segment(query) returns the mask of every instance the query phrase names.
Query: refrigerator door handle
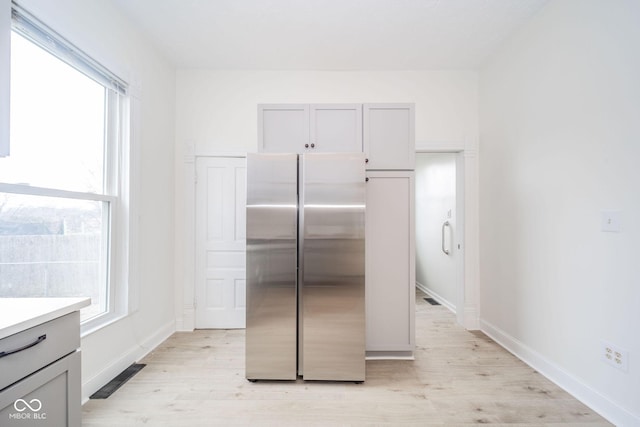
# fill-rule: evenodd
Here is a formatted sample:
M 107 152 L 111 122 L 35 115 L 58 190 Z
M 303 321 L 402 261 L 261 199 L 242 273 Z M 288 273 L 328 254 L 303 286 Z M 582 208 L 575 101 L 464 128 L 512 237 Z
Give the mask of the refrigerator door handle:
M 442 241 L 441 245 L 442 251 L 444 254 L 449 255 L 450 253 L 450 251 L 449 250 L 445 248 L 445 229 L 446 227 L 450 227 L 450 225 L 449 221 L 445 221 L 442 225 L 442 234 L 441 232 L 442 237 Z

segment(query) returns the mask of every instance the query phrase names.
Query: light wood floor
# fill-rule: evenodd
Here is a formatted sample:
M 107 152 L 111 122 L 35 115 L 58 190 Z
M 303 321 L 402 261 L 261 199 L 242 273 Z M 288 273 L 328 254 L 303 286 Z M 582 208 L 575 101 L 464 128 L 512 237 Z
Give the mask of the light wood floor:
M 107 400 L 91 400 L 83 406 L 83 425 L 108 427 L 137 425 L 160 426 L 229 426 L 233 425 L 260 426 L 407 426 L 452 425 L 459 426 L 479 424 L 538 426 L 610 426 L 608 422 L 500 347 L 482 333 L 466 331 L 455 324 L 454 316 L 444 307 L 428 305 L 418 293 L 416 312 L 417 347 L 415 361 L 368 361 L 366 383 L 263 382 L 251 383 L 244 379 L 244 330 L 200 330 L 193 333 L 176 333 L 143 360 L 148 365 Z

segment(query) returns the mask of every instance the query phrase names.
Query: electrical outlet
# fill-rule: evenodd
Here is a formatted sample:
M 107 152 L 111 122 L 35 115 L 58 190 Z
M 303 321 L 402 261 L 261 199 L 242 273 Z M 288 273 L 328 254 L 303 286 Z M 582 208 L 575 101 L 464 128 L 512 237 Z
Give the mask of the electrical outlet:
M 626 372 L 628 368 L 628 351 L 615 346 L 608 342 L 602 341 L 601 345 L 602 359 L 609 364 L 613 366 Z

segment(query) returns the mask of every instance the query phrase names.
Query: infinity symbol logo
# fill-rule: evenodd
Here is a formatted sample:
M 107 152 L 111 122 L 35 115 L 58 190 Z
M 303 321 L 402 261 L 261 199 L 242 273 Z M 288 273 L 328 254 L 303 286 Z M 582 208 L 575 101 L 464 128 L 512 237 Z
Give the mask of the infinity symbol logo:
M 14 403 L 14 407 L 16 411 L 21 412 L 25 411 L 27 408 L 34 412 L 38 412 L 42 407 L 42 402 L 38 399 L 33 399 L 28 402 L 22 399 L 17 399 Z

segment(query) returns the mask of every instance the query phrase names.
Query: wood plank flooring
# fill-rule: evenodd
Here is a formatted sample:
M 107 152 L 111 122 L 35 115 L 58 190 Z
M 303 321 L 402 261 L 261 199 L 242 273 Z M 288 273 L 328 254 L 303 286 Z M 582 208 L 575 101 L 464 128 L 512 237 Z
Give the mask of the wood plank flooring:
M 201 330 L 190 333 L 176 333 L 143 360 L 148 365 L 107 400 L 89 400 L 83 407 L 83 425 L 91 427 L 136 426 L 370 426 L 462 426 L 481 424 L 535 426 L 610 426 L 608 422 L 509 353 L 480 332 L 469 332 L 456 325 L 454 316 L 444 307 L 430 305 L 423 300 L 424 294 L 418 293 L 416 311 L 417 348 L 414 361 L 368 361 L 366 383 L 264 382 L 250 383 L 244 377 L 244 330 Z

